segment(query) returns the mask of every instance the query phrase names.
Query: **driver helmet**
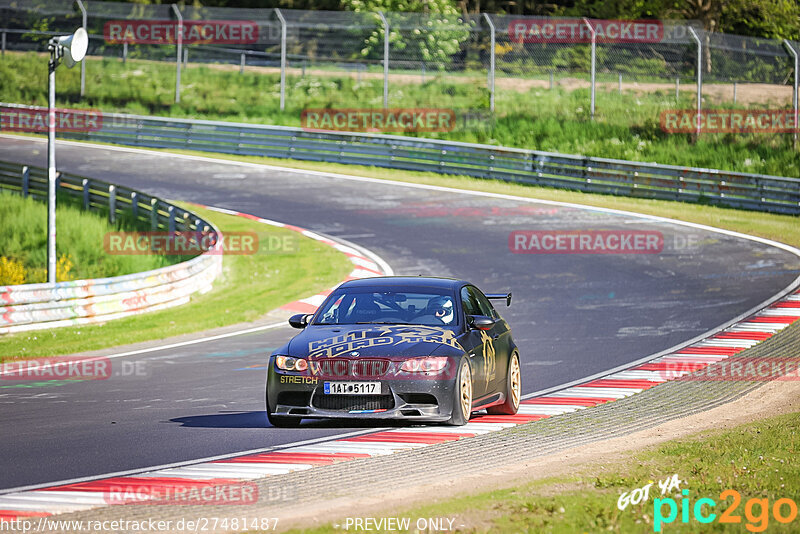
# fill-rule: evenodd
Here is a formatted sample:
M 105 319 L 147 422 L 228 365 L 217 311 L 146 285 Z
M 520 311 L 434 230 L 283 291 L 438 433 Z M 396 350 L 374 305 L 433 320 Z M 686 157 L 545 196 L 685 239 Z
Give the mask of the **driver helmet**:
M 438 297 L 432 300 L 431 300 L 428 306 L 429 309 L 435 317 L 442 321 L 443 324 L 449 324 L 453 321 L 454 315 L 454 308 L 452 299 L 448 297 Z

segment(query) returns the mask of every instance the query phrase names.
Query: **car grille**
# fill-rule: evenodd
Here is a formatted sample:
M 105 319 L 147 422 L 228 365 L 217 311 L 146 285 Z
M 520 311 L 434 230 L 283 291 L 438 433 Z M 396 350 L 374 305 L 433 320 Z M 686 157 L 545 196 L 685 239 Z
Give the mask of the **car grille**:
M 364 378 L 373 378 L 385 375 L 389 369 L 390 365 L 389 360 L 383 359 L 361 359 L 330 358 L 310 362 L 312 374 L 326 378 L 343 378 L 347 377 Z
M 362 410 L 386 410 L 394 408 L 394 399 L 392 395 L 335 395 L 315 394 L 312 399 L 312 403 L 315 408 L 339 411 Z

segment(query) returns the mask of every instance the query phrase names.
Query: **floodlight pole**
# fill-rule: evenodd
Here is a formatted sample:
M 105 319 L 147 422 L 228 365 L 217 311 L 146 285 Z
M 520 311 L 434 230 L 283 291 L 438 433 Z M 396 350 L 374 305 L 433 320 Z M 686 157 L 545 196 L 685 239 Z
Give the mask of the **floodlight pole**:
M 590 85 L 590 115 L 592 120 L 594 120 L 595 114 L 596 67 L 596 31 L 588 19 L 584 17 L 583 21 L 589 30 L 591 37 L 591 55 L 590 62 L 591 60 Z
M 280 109 L 282 112 L 285 108 L 285 93 L 286 71 L 286 58 L 287 36 L 287 26 L 286 21 L 280 9 L 276 8 L 275 12 L 281 24 L 281 41 L 280 64 Z
M 383 100 L 384 108 L 388 108 L 388 88 L 389 66 L 389 37 L 390 28 L 389 23 L 382 11 L 378 11 L 378 14 L 382 22 L 384 29 L 384 41 L 383 60 L 384 72 L 383 95 Z
M 800 61 L 797 51 L 788 40 L 784 39 L 783 44 L 793 57 L 794 61 L 794 73 L 793 96 L 792 98 L 794 126 L 793 138 L 794 148 L 797 148 L 798 140 L 798 129 L 800 129 L 798 122 L 798 81 L 800 78 L 800 74 L 798 71 L 800 68 Z
M 177 46 L 176 59 L 176 80 L 175 99 L 175 103 L 180 103 L 180 97 L 181 73 L 183 34 L 183 18 L 181 12 L 176 4 L 172 4 L 171 8 L 178 20 L 178 25 L 176 31 L 176 42 Z
M 47 224 L 47 281 L 52 284 L 56 282 L 56 177 L 55 154 L 55 132 L 56 124 L 55 101 L 55 73 L 59 57 L 59 46 L 54 39 L 49 42 L 50 59 L 48 65 L 48 157 L 48 201 Z
M 83 97 L 85 93 L 85 62 L 83 61 L 81 62 L 80 85 L 80 96 Z M 85 30 L 87 26 L 87 11 L 82 1 L 83 0 L 75 0 L 82 14 L 82 26 Z
M 490 17 L 487 13 L 483 13 L 485 19 L 490 29 L 490 55 L 489 78 L 490 102 L 490 111 L 493 113 L 495 109 L 495 60 L 496 32 L 495 27 Z
M 701 132 L 701 120 L 702 98 L 702 42 L 695 30 L 692 26 L 687 26 L 688 30 L 690 33 L 697 46 L 697 93 L 696 114 L 697 112 L 696 121 L 696 135 L 698 140 Z

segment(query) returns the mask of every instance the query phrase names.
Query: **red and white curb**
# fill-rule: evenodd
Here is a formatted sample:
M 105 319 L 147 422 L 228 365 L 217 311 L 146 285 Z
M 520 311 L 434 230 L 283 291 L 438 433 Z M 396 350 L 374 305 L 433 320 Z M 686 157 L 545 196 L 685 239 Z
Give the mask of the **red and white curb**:
M 0 495 L 0 521 L 86 510 L 109 505 L 108 494 L 120 488 L 146 488 L 146 494 L 174 493 L 233 484 L 339 462 L 384 455 L 475 436 L 554 416 L 579 410 L 626 397 L 730 357 L 767 339 L 800 319 L 800 290 L 754 314 L 700 341 L 642 364 L 554 392 L 523 400 L 517 416 L 476 415 L 466 425 L 459 427 L 434 426 L 399 428 L 347 436 L 327 441 L 288 447 L 284 449 L 123 476 Z

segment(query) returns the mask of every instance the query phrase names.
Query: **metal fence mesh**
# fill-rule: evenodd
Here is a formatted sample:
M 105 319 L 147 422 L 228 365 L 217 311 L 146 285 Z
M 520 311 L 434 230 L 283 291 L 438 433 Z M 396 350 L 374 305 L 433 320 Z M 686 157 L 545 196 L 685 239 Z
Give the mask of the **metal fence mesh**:
M 111 58 L 182 62 L 178 69 L 200 64 L 228 64 L 230 69 L 260 68 L 264 76 L 274 76 L 277 88 L 264 96 L 270 99 L 281 92 L 279 73 L 283 69 L 285 108 L 327 104 L 316 96 L 336 91 L 356 107 L 443 106 L 459 109 L 494 111 L 495 102 L 504 98 L 535 100 L 542 91 L 555 91 L 570 99 L 596 100 L 598 116 L 625 115 L 617 96 L 625 93 L 662 95 L 653 112 L 682 102 L 688 107 L 695 96 L 698 66 L 703 73 L 703 105 L 793 106 L 794 59 L 782 41 L 703 32 L 697 22 L 661 21 L 659 39 L 636 42 L 598 40 L 595 49 L 595 86 L 592 82 L 591 43 L 586 39 L 529 39 L 520 34 L 534 25 L 557 23 L 580 27 L 582 19 L 527 17 L 504 15 L 444 15 L 425 13 L 367 13 L 291 10 L 184 7 L 179 10 L 185 27 L 200 21 L 250 21 L 258 37 L 250 42 L 228 43 L 185 41 L 180 59 L 175 42 L 152 45 L 109 41 L 107 27 L 113 21 L 151 21 L 177 25 L 178 15 L 172 6 L 91 1 L 84 2 L 90 39 L 89 55 Z M 79 3 L 50 0 L 0 1 L 0 30 L 3 52 L 44 52 L 51 35 L 70 33 L 83 22 Z M 115 83 L 100 72 L 89 79 L 87 93 L 93 83 Z M 698 35 L 702 49 L 700 56 L 690 28 Z M 585 21 L 597 30 L 604 21 Z M 438 92 L 424 89 L 435 80 Z M 385 46 L 385 27 L 389 25 L 388 50 Z M 177 83 L 176 100 L 182 88 Z

